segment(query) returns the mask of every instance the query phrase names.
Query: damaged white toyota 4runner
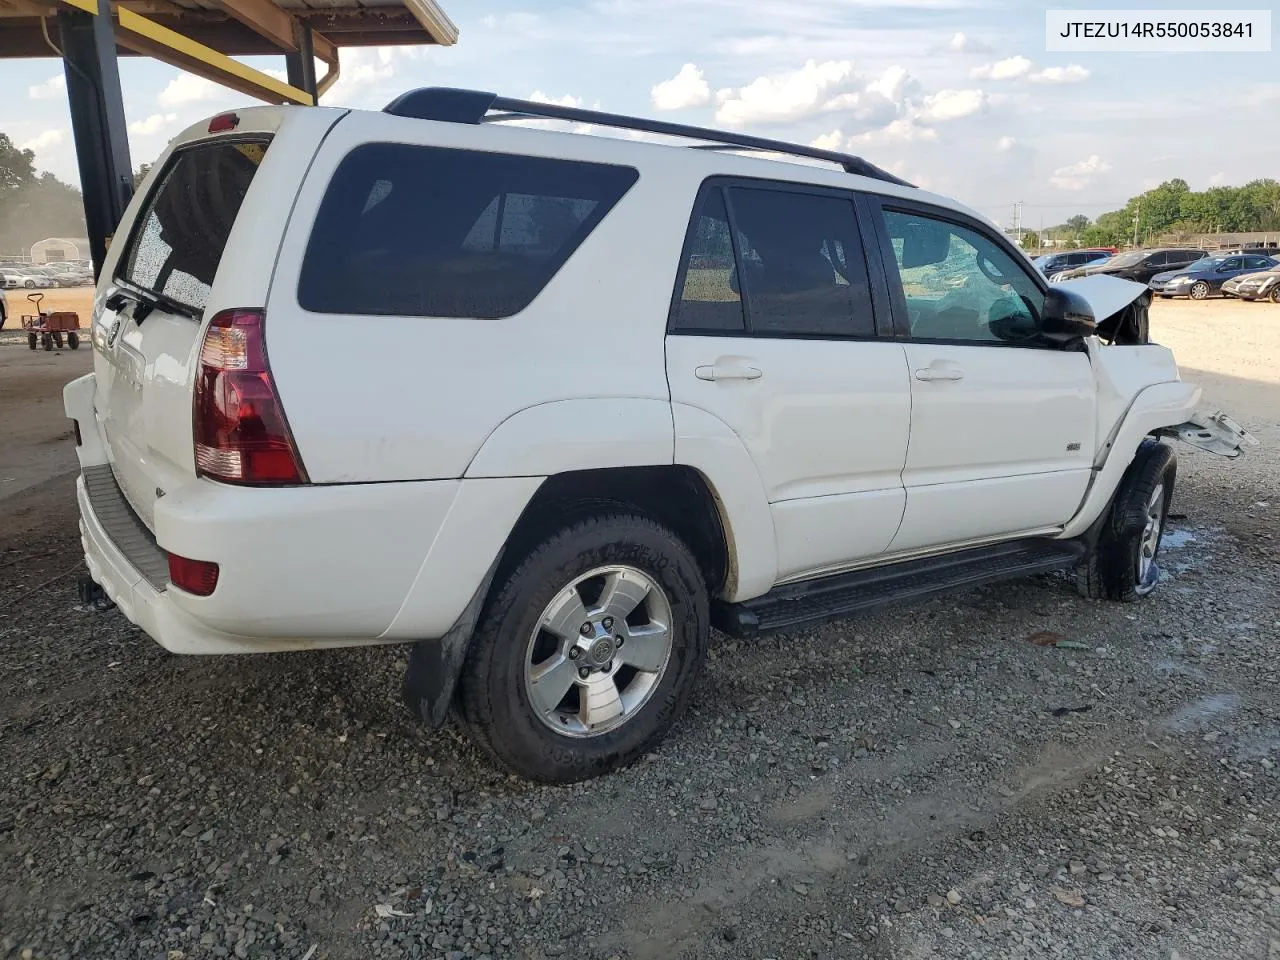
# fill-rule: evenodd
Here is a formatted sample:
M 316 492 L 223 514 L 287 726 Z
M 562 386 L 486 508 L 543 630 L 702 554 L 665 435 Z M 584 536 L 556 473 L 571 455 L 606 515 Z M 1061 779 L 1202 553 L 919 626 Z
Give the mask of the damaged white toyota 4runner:
M 181 653 L 237 653 L 412 642 L 405 694 L 425 723 L 440 724 L 450 709 L 500 764 L 527 777 L 564 782 L 609 770 L 650 750 L 689 703 L 713 625 L 738 636 L 797 627 L 882 604 L 1018 575 L 1075 567 L 1086 596 L 1127 602 L 1150 592 L 1176 472 L 1172 436 L 1233 456 L 1246 436 L 1225 418 L 1196 417 L 1199 389 L 1181 381 L 1169 350 L 1147 342 L 1145 288 L 1103 276 L 1053 289 L 996 227 L 952 201 L 917 189 L 853 156 L 466 91 L 427 89 L 404 95 L 382 112 L 289 108 L 251 108 L 187 130 L 168 147 L 128 209 L 102 273 L 93 310 L 94 372 L 66 386 L 64 404 L 78 431 L 80 521 L 93 596 L 103 594 L 167 649 Z M 493 121 L 535 115 L 692 139 L 702 149 L 507 125 Z M 826 166 L 742 155 L 751 149 L 795 154 Z

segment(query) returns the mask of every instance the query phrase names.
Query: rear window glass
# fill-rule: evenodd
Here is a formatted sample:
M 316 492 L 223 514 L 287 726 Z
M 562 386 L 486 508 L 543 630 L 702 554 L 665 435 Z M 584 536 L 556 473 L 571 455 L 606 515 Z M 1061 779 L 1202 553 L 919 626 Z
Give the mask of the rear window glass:
M 145 290 L 162 295 L 198 311 L 203 310 L 231 230 L 247 192 L 267 150 L 267 143 L 219 141 L 187 148 L 174 154 L 135 224 L 129 248 L 122 257 L 121 278 Z
M 526 307 L 638 178 L 633 168 L 565 160 L 379 142 L 358 147 L 342 160 L 320 205 L 302 265 L 297 298 L 303 308 L 318 313 L 496 318 L 513 315 Z

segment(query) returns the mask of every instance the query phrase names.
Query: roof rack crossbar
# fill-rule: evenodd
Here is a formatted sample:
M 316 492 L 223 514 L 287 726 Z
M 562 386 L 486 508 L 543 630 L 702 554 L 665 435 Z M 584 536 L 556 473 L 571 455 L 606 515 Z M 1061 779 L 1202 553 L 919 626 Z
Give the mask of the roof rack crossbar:
M 849 173 L 909 187 L 914 185 L 857 156 L 750 135 L 610 113 L 596 110 L 503 97 L 487 92 L 454 88 L 426 87 L 404 93 L 387 105 L 383 111 L 401 117 L 476 124 L 492 121 L 518 119 L 549 119 L 571 121 L 688 139 L 708 141 L 722 149 L 742 149 L 772 152 L 835 163 Z M 487 116 L 491 110 L 500 112 L 495 116 Z

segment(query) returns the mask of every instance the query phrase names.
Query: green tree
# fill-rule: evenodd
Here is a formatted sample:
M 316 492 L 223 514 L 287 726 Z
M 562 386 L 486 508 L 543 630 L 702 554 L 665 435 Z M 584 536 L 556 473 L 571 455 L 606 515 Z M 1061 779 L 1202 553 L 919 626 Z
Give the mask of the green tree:
M 1082 233 L 1090 225 L 1090 221 L 1087 216 L 1078 214 L 1068 218 L 1062 226 L 1063 230 L 1073 233 L 1078 234 Z
M 0 133 L 0 253 L 22 253 L 40 239 L 57 236 L 79 237 L 85 234 L 82 199 L 79 191 L 46 172 L 40 173 L 35 170 L 33 151 L 16 148 L 7 135 Z

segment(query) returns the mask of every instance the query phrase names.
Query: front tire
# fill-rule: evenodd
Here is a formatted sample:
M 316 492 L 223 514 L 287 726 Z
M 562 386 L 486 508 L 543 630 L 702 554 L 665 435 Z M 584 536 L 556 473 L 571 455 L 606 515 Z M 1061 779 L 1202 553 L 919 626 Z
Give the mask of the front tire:
M 705 659 L 709 631 L 708 596 L 699 567 L 686 545 L 669 530 L 649 518 L 619 509 L 593 515 L 564 527 L 540 543 L 492 592 L 481 614 L 460 681 L 456 708 L 471 737 L 505 768 L 524 777 L 548 783 L 568 783 L 593 777 L 629 764 L 656 746 L 686 709 Z
M 1189 295 L 1192 300 L 1202 300 L 1207 299 L 1210 295 L 1211 289 L 1208 283 L 1201 281 L 1197 281 L 1190 289 Z
M 1076 586 L 1083 597 L 1124 602 L 1133 602 L 1151 593 L 1159 582 L 1159 569 L 1156 562 L 1176 481 L 1176 456 L 1170 447 L 1151 437 L 1143 441 L 1123 477 L 1111 504 L 1095 547 L 1077 569 Z
M 1280 284 L 1277 284 L 1271 291 L 1269 295 L 1269 300 L 1273 303 L 1280 304 Z

